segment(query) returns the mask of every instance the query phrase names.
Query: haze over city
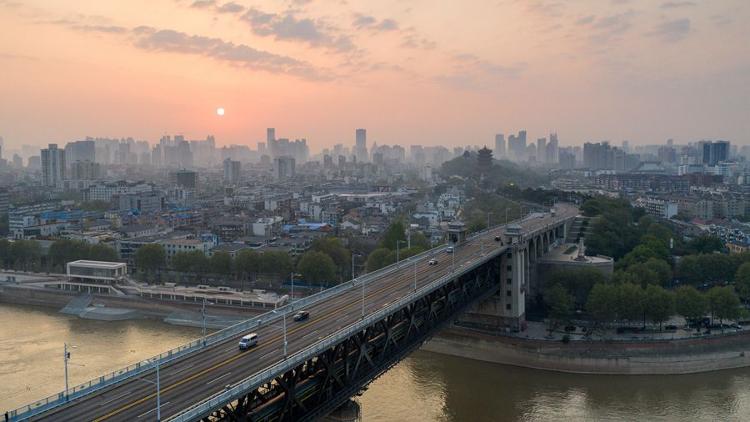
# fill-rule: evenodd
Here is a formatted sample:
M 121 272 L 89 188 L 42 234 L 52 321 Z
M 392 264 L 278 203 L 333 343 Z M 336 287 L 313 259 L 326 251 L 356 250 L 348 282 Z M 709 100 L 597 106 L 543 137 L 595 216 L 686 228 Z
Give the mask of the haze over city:
M 557 131 L 563 146 L 598 140 L 636 144 L 661 143 L 670 138 L 682 143 L 704 139 L 725 139 L 737 144 L 747 143 L 750 126 L 747 111 L 750 94 L 750 53 L 745 29 L 750 17 L 750 4 L 744 0 L 699 1 L 482 1 L 439 5 L 420 1 L 347 2 L 303 1 L 271 2 L 176 1 L 64 2 L 1 0 L 0 5 L 0 65 L 4 71 L 0 83 L 0 130 L 7 149 L 29 144 L 64 143 L 86 137 L 130 137 L 156 142 L 164 134 L 182 133 L 195 139 L 214 134 L 218 144 L 254 144 L 265 139 L 265 127 L 276 127 L 287 138 L 306 138 L 314 152 L 341 142 L 350 143 L 354 127 L 368 127 L 371 141 L 390 144 L 457 145 L 492 143 L 493 134 L 527 130 L 533 139 Z

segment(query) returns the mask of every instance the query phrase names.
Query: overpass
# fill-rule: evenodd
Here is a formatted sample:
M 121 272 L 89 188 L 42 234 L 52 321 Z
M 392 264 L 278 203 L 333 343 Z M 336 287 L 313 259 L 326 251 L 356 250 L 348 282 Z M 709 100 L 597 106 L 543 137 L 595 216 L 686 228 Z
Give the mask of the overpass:
M 6 420 L 177 421 L 214 420 L 310 420 L 329 413 L 419 346 L 443 325 L 453 320 L 468 307 L 501 291 L 506 299 L 502 311 L 507 319 L 523 318 L 530 264 L 559 239 L 563 239 L 578 210 L 570 205 L 558 204 L 553 212 L 528 217 L 507 226 L 497 226 L 457 243 L 452 254 L 439 247 L 309 297 L 298 300 L 259 317 L 220 331 L 158 356 L 7 413 Z M 238 339 L 249 332 L 259 333 L 259 345 L 246 352 L 238 351 Z M 310 319 L 293 323 L 291 316 L 300 309 L 309 311 Z M 431 258 L 439 262 L 430 266 Z

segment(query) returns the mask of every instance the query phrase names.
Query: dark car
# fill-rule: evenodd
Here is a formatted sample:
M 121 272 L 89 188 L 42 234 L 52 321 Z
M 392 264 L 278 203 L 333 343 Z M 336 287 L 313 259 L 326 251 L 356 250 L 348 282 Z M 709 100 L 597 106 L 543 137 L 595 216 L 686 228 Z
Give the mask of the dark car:
M 309 318 L 309 312 L 304 310 L 301 310 L 296 313 L 293 318 L 294 321 L 303 321 Z
M 502 239 L 501 236 L 495 236 L 494 239 L 497 242 L 501 242 Z

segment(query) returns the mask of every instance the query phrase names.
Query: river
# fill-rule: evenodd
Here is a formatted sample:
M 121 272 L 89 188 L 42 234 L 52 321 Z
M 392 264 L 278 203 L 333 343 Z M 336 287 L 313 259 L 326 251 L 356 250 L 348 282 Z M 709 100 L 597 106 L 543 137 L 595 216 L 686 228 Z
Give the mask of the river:
M 363 421 L 555 421 L 564 420 L 587 421 L 628 421 L 632 420 L 665 421 L 750 421 L 750 369 L 723 371 L 705 374 L 670 376 L 591 376 L 553 373 L 486 363 L 425 352 L 416 352 L 373 383 L 358 400 L 362 406 Z M 63 363 L 63 342 L 72 344 L 69 372 L 71 386 L 189 341 L 201 334 L 199 329 L 172 326 L 155 321 L 98 322 L 64 315 L 50 309 L 0 304 L 0 409 L 7 410 L 60 391 L 64 386 Z

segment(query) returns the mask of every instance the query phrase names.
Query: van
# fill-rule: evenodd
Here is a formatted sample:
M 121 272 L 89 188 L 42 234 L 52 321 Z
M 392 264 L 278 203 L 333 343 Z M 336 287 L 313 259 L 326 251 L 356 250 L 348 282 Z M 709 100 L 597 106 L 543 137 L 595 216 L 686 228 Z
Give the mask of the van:
M 446 253 L 451 254 L 454 252 L 454 247 L 450 246 L 446 248 Z
M 252 333 L 247 335 L 243 336 L 239 342 L 239 348 L 242 352 L 242 350 L 246 350 L 252 347 L 257 345 L 258 337 L 257 333 Z

